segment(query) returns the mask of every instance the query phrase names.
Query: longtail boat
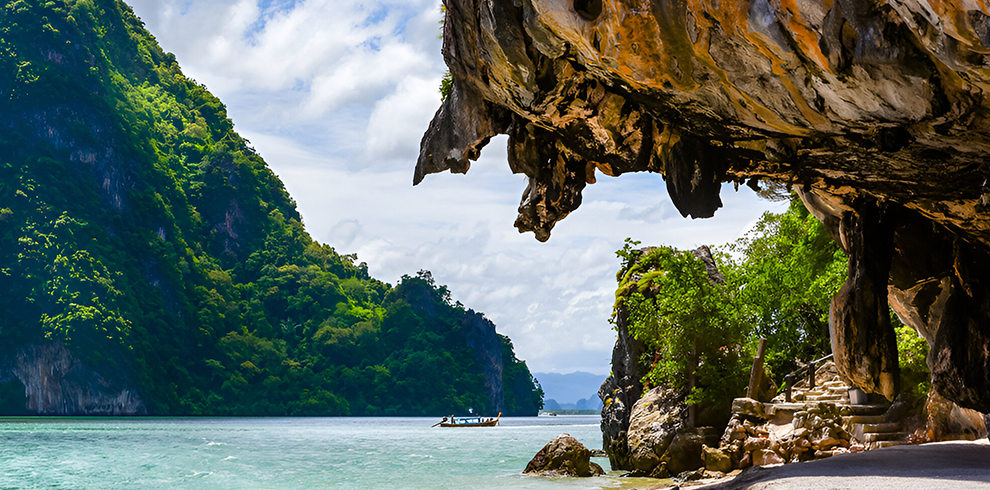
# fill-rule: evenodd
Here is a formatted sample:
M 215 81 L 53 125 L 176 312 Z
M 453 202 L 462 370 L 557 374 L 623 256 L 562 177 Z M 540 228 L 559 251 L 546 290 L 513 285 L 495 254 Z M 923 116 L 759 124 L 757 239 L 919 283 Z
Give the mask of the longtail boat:
M 486 418 L 478 416 L 474 417 L 455 417 L 452 415 L 448 417 L 444 417 L 442 421 L 434 426 L 438 425 L 441 427 L 493 427 L 498 425 L 501 414 L 500 412 L 496 418 Z

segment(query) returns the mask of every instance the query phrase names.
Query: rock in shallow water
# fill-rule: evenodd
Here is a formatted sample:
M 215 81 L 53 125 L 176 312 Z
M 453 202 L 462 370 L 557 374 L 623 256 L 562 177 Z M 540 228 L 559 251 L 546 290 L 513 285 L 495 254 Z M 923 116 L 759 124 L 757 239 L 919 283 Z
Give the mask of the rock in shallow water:
M 571 476 L 582 477 L 599 476 L 605 473 L 599 465 L 590 461 L 591 451 L 573 437 L 566 433 L 560 435 L 551 441 L 540 450 L 529 463 L 524 471 L 525 474 L 531 474 L 547 476 Z

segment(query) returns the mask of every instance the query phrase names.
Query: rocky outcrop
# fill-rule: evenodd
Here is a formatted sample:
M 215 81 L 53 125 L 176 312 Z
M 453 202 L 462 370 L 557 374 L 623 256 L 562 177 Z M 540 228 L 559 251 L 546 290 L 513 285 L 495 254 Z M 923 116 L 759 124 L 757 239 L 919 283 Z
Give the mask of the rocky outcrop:
M 542 448 L 527 465 L 523 473 L 545 476 L 573 476 L 580 477 L 599 476 L 605 473 L 599 465 L 590 461 L 591 451 L 569 434 L 564 433 L 555 438 Z
M 639 359 L 645 350 L 643 344 L 630 335 L 627 324 L 628 314 L 623 306 L 616 313 L 616 325 L 618 333 L 612 356 L 612 372 L 600 388 L 599 396 L 603 402 L 601 426 L 603 437 L 603 447 L 609 457 L 611 469 L 626 469 L 632 467 L 627 436 L 630 423 L 630 416 L 635 404 L 642 397 L 643 387 L 640 380 L 644 374 L 638 365 Z
M 852 257 L 849 282 L 833 303 L 836 360 L 841 372 L 863 388 L 892 397 L 898 378 L 885 297 L 903 320 L 928 338 L 934 384 L 944 396 L 964 406 L 990 413 L 990 285 L 982 272 L 990 271 L 990 110 L 990 74 L 984 69 L 990 48 L 990 16 L 978 4 L 845 0 L 825 4 L 746 0 L 700 3 L 600 0 L 447 0 L 443 54 L 453 76 L 453 89 L 424 135 L 414 181 L 439 171 L 465 172 L 495 134 L 509 134 L 509 168 L 530 178 L 519 207 L 516 227 L 546 241 L 555 223 L 579 207 L 583 189 L 601 175 L 648 171 L 664 174 L 670 199 L 684 216 L 707 218 L 723 205 L 718 194 L 724 181 L 756 187 L 761 179 L 790 183 Z
M 713 427 L 688 427 L 688 407 L 685 402 L 685 393 L 663 387 L 657 387 L 644 394 L 633 406 L 630 412 L 628 427 L 625 432 L 625 448 L 617 448 L 615 442 L 606 449 L 614 468 L 630 470 L 632 475 L 666 478 L 704 467 L 703 446 L 717 446 L 718 435 Z M 625 460 L 615 461 L 613 452 L 617 449 L 624 456 Z
M 29 344 L 0 359 L 0 383 L 16 380 L 23 385 L 26 402 L 26 412 L 35 415 L 143 415 L 147 413 L 145 404 L 134 388 L 106 378 L 74 357 L 62 343 L 41 344 Z
M 688 427 L 688 409 L 684 402 L 685 393 L 663 387 L 655 388 L 644 395 L 641 380 L 648 370 L 639 364 L 645 352 L 645 345 L 630 334 L 628 328 L 628 311 L 621 297 L 652 269 L 646 268 L 634 273 L 627 269 L 620 271 L 616 278 L 628 277 L 619 286 L 613 319 L 618 333 L 612 356 L 612 373 L 600 387 L 599 396 L 603 400 L 602 418 L 603 446 L 609 458 L 612 469 L 622 469 L 645 475 L 676 475 L 682 471 L 668 472 L 660 462 L 676 434 Z M 718 269 L 709 248 L 702 246 L 690 252 L 705 268 L 709 280 L 713 283 L 725 283 L 725 277 Z M 707 423 L 724 423 L 727 415 L 718 422 L 720 415 L 704 406 L 695 420 Z M 649 246 L 633 252 L 641 257 L 655 249 Z M 647 297 L 654 297 L 659 292 L 649 288 L 640 291 Z M 635 268 L 636 261 L 627 265 Z M 697 465 L 686 469 L 696 469 Z

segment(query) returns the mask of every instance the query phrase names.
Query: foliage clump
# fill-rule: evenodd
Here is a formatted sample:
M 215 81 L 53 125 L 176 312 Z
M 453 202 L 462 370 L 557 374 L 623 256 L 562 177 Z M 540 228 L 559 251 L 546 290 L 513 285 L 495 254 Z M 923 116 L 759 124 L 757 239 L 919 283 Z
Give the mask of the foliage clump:
M 744 351 L 741 347 L 745 343 L 747 331 L 739 318 L 728 286 L 709 277 L 703 262 L 687 251 L 678 251 L 669 247 L 634 249 L 638 243 L 627 239 L 625 247 L 616 253 L 623 261 L 616 311 L 625 310 L 630 334 L 645 344 L 648 358 L 643 360 L 650 365 L 644 384 L 654 386 L 662 384 L 680 389 L 688 388 L 688 377 L 693 373 L 698 379 L 689 396 L 689 403 L 706 402 L 717 405 L 724 405 L 733 398 L 743 375 Z
M 723 403 L 745 393 L 751 360 L 760 337 L 767 339 L 765 370 L 778 381 L 804 363 L 831 353 L 828 319 L 830 302 L 847 277 L 848 259 L 819 220 L 809 213 L 800 200 L 793 198 L 785 213 L 765 213 L 752 230 L 736 242 L 720 248 L 713 257 L 725 279 L 724 283 L 709 277 L 702 262 L 690 253 L 666 247 L 637 249 L 638 243 L 627 239 L 624 248 L 616 253 L 623 261 L 618 274 L 614 322 L 623 315 L 630 334 L 645 344 L 648 355 L 641 361 L 646 385 L 662 384 L 683 389 L 690 374 L 698 380 L 689 402 Z M 926 360 L 928 345 L 914 330 L 901 324 L 892 313 L 892 323 L 896 326 L 903 386 L 908 387 L 915 400 L 923 400 L 930 386 Z

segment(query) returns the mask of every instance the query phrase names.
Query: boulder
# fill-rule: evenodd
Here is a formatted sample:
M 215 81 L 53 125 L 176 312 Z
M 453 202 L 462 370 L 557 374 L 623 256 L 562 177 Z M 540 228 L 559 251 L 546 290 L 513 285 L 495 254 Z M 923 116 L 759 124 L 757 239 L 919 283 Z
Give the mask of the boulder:
M 756 466 L 765 466 L 773 464 L 782 464 L 786 461 L 779 455 L 776 452 L 764 449 L 760 449 L 752 452 L 752 464 Z
M 657 387 L 648 392 L 634 404 L 631 412 L 627 437 L 629 461 L 632 470 L 638 473 L 651 474 L 659 465 L 663 456 L 674 438 L 677 431 L 684 426 L 687 412 L 683 394 L 669 388 Z M 702 465 L 698 464 L 685 469 L 693 469 Z M 697 451 L 700 455 L 700 446 Z
M 732 412 L 735 414 L 761 418 L 766 417 L 764 404 L 756 400 L 749 398 L 735 398 L 732 403 Z
M 693 470 L 687 470 L 680 473 L 671 479 L 680 482 L 684 482 L 700 480 L 705 478 L 705 471 L 700 468 Z
M 720 449 L 702 445 L 702 455 L 705 468 L 710 471 L 726 473 L 735 469 L 735 465 L 730 454 Z
M 538 452 L 529 463 L 524 471 L 525 474 L 585 477 L 603 475 L 604 471 L 600 466 L 590 461 L 591 451 L 570 435 L 565 433 L 560 435 L 551 441 Z
M 661 462 L 668 473 L 674 475 L 704 466 L 702 458 L 702 445 L 714 445 L 717 441 L 714 429 L 710 427 L 701 427 L 699 428 L 681 429 L 675 435 L 661 458 Z

